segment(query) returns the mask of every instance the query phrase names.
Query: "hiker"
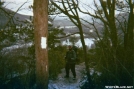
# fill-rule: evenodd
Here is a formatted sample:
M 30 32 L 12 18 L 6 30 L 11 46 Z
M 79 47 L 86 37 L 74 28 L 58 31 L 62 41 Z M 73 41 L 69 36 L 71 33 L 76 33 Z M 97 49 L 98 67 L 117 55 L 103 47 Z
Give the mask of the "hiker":
M 75 64 L 76 62 L 76 54 L 74 50 L 73 51 L 72 46 L 68 46 L 68 50 L 69 49 L 66 53 L 66 57 L 65 58 L 66 62 L 65 67 L 66 74 L 65 78 L 68 78 L 69 76 L 69 71 L 71 68 L 71 71 L 73 75 L 73 79 L 76 79 Z

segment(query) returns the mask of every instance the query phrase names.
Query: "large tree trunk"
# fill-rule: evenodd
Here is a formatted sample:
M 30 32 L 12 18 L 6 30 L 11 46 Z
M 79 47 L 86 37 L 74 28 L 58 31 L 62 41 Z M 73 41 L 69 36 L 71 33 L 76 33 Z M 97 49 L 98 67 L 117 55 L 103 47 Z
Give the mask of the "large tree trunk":
M 34 26 L 35 32 L 34 30 L 35 38 L 35 45 L 36 61 L 36 77 L 37 89 L 47 89 L 48 87 L 48 58 L 47 43 L 48 26 L 48 0 L 34 0 L 34 5 L 33 9 L 34 17 Z

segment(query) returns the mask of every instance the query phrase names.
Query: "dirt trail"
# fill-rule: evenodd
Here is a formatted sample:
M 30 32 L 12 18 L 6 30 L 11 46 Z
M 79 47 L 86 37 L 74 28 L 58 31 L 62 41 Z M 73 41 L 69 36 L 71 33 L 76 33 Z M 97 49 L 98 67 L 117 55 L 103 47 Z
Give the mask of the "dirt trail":
M 70 77 L 68 78 L 64 78 L 65 74 L 65 69 L 62 69 L 60 74 L 59 74 L 57 79 L 55 80 L 50 80 L 49 83 L 49 89 L 80 89 L 79 84 L 82 78 L 84 71 L 85 68 L 84 63 L 80 63 L 82 64 L 76 65 L 76 68 L 75 66 L 77 77 L 76 75 L 76 80 L 73 80 L 73 77 L 71 71 L 70 72 Z

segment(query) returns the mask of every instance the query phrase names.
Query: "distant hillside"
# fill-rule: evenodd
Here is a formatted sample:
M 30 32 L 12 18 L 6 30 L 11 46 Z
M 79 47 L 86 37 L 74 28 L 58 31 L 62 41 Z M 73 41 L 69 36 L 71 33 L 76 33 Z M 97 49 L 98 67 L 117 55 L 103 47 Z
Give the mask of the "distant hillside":
M 9 16 L 13 16 L 13 22 L 16 24 L 25 24 L 23 23 L 21 22 L 24 21 L 28 19 L 33 18 L 31 16 L 19 14 L 12 11 L 8 9 L 4 8 L 1 9 L 0 7 L 0 29 L 7 24 L 10 18 L 12 18 Z M 59 18 L 61 19 L 55 19 L 52 23 L 54 27 L 60 26 L 59 27 L 64 29 L 64 32 L 68 34 L 68 33 L 72 33 L 79 32 L 78 28 L 70 21 L 66 18 L 61 18 L 63 19 Z M 83 21 L 82 28 L 83 26 L 83 30 L 86 35 L 86 37 L 91 37 L 91 33 L 92 35 L 96 35 L 95 30 L 92 26 L 84 22 Z M 117 17 L 119 21 L 124 21 L 124 17 L 126 19 L 128 19 L 128 14 L 124 13 L 122 13 L 116 16 Z M 95 25 L 99 33 L 101 34 L 103 27 L 104 26 L 100 23 L 99 19 L 97 24 L 96 22 Z M 90 21 L 92 20 L 86 17 L 82 17 L 84 18 Z M 118 22 L 117 24 L 119 24 Z M 83 25 L 84 24 L 86 25 Z
M 24 24 L 20 21 L 24 21 L 31 18 L 30 17 L 30 16 L 19 14 L 12 11 L 6 8 L 0 8 L 0 29 L 4 27 L 10 20 L 11 23 L 18 24 Z
M 62 18 L 64 19 L 55 19 L 53 22 L 53 26 L 55 27 L 59 26 L 60 28 L 64 29 L 64 32 L 68 34 L 71 33 L 79 32 L 79 29 L 70 21 L 66 18 Z M 93 26 L 90 25 L 84 22 L 83 21 L 82 26 L 85 37 L 91 38 L 93 34 L 95 37 L 96 35 L 95 31 L 93 27 Z M 103 27 L 101 27 L 103 26 L 97 23 L 95 23 L 95 25 L 99 33 L 101 33 Z
M 65 27 L 66 26 L 75 26 L 72 22 L 66 19 L 63 19 L 59 20 L 54 20 L 53 23 L 54 27 L 57 26 Z

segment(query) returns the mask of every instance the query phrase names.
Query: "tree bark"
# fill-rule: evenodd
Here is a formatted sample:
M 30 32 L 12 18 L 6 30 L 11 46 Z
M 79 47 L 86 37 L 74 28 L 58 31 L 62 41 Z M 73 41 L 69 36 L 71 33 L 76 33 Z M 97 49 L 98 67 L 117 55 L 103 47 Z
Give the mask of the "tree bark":
M 48 89 L 48 75 L 49 77 L 48 68 L 48 56 L 47 45 L 48 25 L 48 0 L 34 0 L 33 12 L 34 16 L 34 30 L 35 28 L 34 32 L 35 44 L 36 62 L 36 77 L 37 89 Z

